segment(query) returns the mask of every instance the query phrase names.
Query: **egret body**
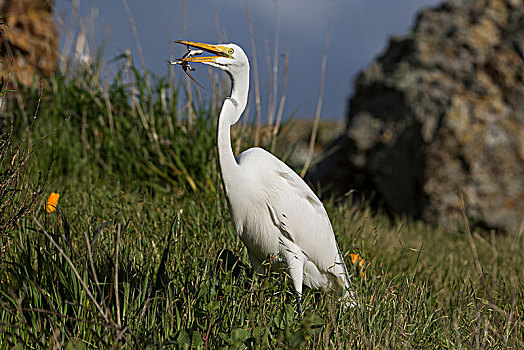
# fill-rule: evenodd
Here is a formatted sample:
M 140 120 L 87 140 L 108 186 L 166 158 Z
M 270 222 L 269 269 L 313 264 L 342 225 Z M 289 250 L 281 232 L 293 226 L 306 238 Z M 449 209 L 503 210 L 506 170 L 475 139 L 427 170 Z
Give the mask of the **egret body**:
M 231 144 L 230 127 L 238 121 L 245 109 L 248 97 L 250 68 L 248 58 L 241 48 L 234 44 L 213 45 L 188 41 L 175 41 L 179 43 L 194 47 L 215 55 L 181 58 L 182 62 L 199 62 L 221 69 L 231 77 L 231 92 L 224 102 L 218 119 L 217 136 L 217 148 L 222 181 L 227 198 L 235 231 L 247 248 L 250 260 L 254 269 L 263 274 L 263 262 L 269 258 L 276 259 L 285 263 L 294 288 L 298 297 L 298 310 L 301 314 L 300 299 L 304 285 L 325 290 L 334 290 L 339 296 L 348 298 L 348 303 L 354 304 L 350 291 L 350 280 L 345 263 L 337 245 L 331 224 L 323 204 L 302 179 L 290 168 L 272 154 L 260 148 L 251 148 L 243 152 L 235 159 Z

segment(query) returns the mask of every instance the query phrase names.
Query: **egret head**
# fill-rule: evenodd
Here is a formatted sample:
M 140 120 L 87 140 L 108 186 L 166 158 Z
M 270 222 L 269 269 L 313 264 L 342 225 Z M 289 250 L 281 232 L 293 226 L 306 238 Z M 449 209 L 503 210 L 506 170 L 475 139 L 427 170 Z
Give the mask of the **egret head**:
M 176 43 L 178 43 L 194 47 L 209 53 L 213 54 L 213 56 L 196 56 L 183 58 L 179 59 L 180 61 L 202 63 L 218 68 L 226 72 L 234 79 L 243 75 L 249 74 L 249 62 L 247 57 L 243 50 L 236 44 L 223 44 L 217 45 L 181 40 L 177 40 Z

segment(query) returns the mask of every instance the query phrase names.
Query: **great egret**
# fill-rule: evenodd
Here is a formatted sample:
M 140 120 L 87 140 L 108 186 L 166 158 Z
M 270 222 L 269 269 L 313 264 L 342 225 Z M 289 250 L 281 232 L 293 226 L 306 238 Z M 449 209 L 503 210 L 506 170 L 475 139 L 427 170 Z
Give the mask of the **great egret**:
M 340 296 L 346 298 L 348 304 L 354 305 L 354 299 L 350 290 L 350 280 L 345 263 L 337 245 L 332 227 L 324 206 L 315 194 L 295 172 L 272 154 L 260 148 L 251 148 L 243 152 L 235 159 L 231 144 L 230 127 L 239 120 L 247 104 L 250 68 L 248 58 L 239 45 L 231 44 L 214 45 L 189 41 L 179 40 L 178 43 L 194 47 L 212 54 L 215 56 L 200 56 L 188 55 L 178 60 L 183 64 L 190 62 L 199 62 L 218 68 L 228 73 L 231 79 L 231 92 L 224 102 L 218 119 L 217 134 L 217 148 L 222 181 L 229 205 L 235 231 L 247 248 L 250 260 L 254 269 L 261 273 L 264 272 L 263 262 L 269 259 L 285 263 L 294 288 L 297 294 L 298 312 L 302 313 L 301 299 L 303 284 L 310 287 L 334 290 Z

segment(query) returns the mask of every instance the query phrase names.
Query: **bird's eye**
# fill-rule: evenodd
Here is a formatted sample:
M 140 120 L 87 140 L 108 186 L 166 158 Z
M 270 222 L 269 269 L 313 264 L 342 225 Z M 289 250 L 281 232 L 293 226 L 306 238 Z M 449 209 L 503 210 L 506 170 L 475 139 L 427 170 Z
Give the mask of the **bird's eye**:
M 229 48 L 227 52 L 228 52 L 228 54 L 232 55 L 234 53 L 234 49 L 233 48 Z

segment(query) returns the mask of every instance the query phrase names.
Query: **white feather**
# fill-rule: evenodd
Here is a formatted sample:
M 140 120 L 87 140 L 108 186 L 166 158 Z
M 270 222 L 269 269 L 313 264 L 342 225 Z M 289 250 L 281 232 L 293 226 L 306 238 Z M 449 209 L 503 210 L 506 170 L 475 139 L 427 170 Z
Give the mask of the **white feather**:
M 218 119 L 217 134 L 217 148 L 222 179 L 232 216 L 235 231 L 246 246 L 253 266 L 260 271 L 263 262 L 270 257 L 278 257 L 286 263 L 294 287 L 299 297 L 299 312 L 301 311 L 300 300 L 303 284 L 313 288 L 332 289 L 342 296 L 351 295 L 349 276 L 335 239 L 334 233 L 324 206 L 315 194 L 299 176 L 284 163 L 268 152 L 260 148 L 252 148 L 243 152 L 235 159 L 231 146 L 230 127 L 239 120 L 246 106 L 249 89 L 249 61 L 242 49 L 235 44 L 213 45 L 179 41 L 218 55 L 208 58 L 199 58 L 194 61 L 202 62 L 223 70 L 228 73 L 232 81 L 231 95 L 224 102 Z M 348 302 L 354 306 L 353 297 Z

